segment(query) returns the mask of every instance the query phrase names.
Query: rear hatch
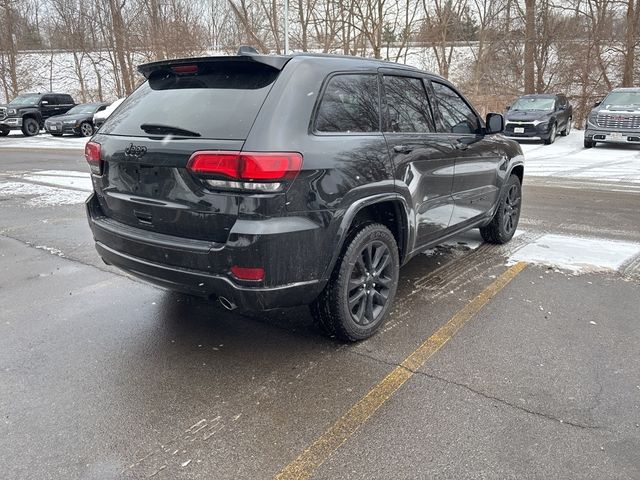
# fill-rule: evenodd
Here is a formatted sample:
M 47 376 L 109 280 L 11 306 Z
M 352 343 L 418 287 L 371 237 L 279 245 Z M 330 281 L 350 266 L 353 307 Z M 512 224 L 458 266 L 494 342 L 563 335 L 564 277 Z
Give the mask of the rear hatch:
M 92 142 L 99 144 L 102 175 L 98 177 L 97 195 L 104 215 L 127 225 L 164 234 L 223 243 L 237 218 L 244 193 L 232 188 L 215 188 L 186 168 L 195 151 L 214 151 L 237 152 L 241 150 L 260 109 L 286 60 L 283 56 L 278 64 L 273 57 L 218 57 L 185 61 L 159 62 L 140 67 L 140 71 L 148 78 L 106 121 Z M 269 59 L 266 65 L 259 58 Z

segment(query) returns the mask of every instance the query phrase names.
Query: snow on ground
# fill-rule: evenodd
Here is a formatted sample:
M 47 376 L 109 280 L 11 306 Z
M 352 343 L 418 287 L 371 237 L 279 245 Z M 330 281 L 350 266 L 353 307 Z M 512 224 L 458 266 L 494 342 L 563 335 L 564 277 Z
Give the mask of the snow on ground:
M 559 136 L 553 145 L 545 145 L 539 142 L 520 142 L 525 158 L 525 177 L 530 176 L 563 178 L 604 183 L 631 183 L 640 184 L 640 146 L 630 145 L 601 144 L 591 149 L 585 149 L 583 145 L 583 131 L 575 130 L 567 137 Z
M 519 249 L 511 255 L 509 262 L 514 263 L 520 261 L 557 267 L 577 273 L 610 270 L 617 270 L 628 261 L 640 254 L 640 244 L 620 241 L 609 240 L 598 238 L 589 238 L 549 234 L 543 236 Z
M 84 202 L 92 190 L 92 185 L 89 172 L 73 171 L 43 170 L 41 171 L 17 173 L 13 172 L 0 176 L 0 198 L 21 198 L 26 206 L 38 207 L 79 204 Z
M 12 130 L 9 136 L 5 137 L 0 137 L 0 149 L 5 148 L 18 149 L 53 149 L 64 150 L 68 149 L 75 150 L 83 150 L 85 145 L 88 141 L 88 137 L 78 137 L 70 135 L 66 135 L 61 137 L 55 137 L 43 131 L 38 135 L 33 137 L 26 137 L 19 131 Z

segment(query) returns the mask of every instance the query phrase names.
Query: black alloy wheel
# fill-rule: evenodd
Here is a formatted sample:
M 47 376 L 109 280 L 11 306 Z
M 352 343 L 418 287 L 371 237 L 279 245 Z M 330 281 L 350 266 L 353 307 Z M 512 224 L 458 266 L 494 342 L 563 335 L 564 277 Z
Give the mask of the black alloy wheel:
M 515 174 L 511 174 L 505 185 L 499 201 L 498 206 L 493 218 L 489 224 L 480 228 L 480 232 L 484 240 L 490 243 L 501 244 L 507 243 L 514 235 L 518 225 L 521 211 L 522 196 L 522 192 L 520 180 Z
M 351 316 L 354 322 L 362 326 L 370 325 L 378 319 L 388 301 L 393 281 L 393 269 L 391 263 L 391 253 L 386 245 L 380 241 L 372 241 L 364 246 L 352 267 L 348 285 L 348 303 Z
M 40 125 L 39 127 L 38 121 L 32 118 L 26 118 L 23 122 L 22 131 L 25 136 L 34 136 L 38 134 L 40 130 Z
M 508 187 L 508 191 L 505 200 L 503 210 L 503 217 L 504 229 L 507 234 L 513 236 L 519 220 L 520 212 L 520 204 L 521 202 L 520 189 L 518 185 L 513 184 Z
M 393 302 L 397 287 L 400 265 L 398 247 L 394 236 L 386 226 L 376 223 L 372 223 L 353 231 L 346 242 L 341 255 L 325 288 L 311 306 L 311 311 L 314 317 L 329 334 L 347 341 L 357 341 L 371 337 L 383 324 Z

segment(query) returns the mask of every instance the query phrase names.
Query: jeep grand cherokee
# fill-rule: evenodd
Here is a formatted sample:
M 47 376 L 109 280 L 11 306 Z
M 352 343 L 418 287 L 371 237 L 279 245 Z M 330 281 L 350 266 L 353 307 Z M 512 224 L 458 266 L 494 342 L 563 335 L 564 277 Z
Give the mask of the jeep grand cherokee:
M 99 253 L 106 262 L 166 288 L 219 299 L 227 308 L 262 309 L 310 304 L 313 314 L 330 333 L 351 341 L 367 338 L 380 328 L 395 296 L 400 266 L 420 252 L 459 232 L 478 227 L 486 241 L 504 244 L 514 235 L 520 214 L 523 158 L 519 145 L 501 136 L 503 116 L 489 113 L 485 122 L 447 80 L 406 66 L 369 59 L 323 55 L 268 56 L 248 54 L 236 56 L 162 61 L 139 66 L 147 81 L 124 102 L 85 147 L 95 192 L 87 202 L 88 217 Z

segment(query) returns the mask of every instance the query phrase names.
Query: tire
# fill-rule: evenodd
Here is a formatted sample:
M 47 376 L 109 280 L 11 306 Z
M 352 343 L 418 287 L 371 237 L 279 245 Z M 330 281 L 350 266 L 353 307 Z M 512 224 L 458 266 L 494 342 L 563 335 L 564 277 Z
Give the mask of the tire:
M 547 145 L 553 144 L 555 141 L 557 134 L 557 126 L 555 122 L 554 124 L 552 124 L 551 130 L 548 138 L 543 141 Z
M 94 129 L 90 122 L 82 122 L 79 127 L 78 130 L 78 134 L 79 136 L 88 137 L 92 136 L 94 132 Z
M 347 241 L 326 287 L 316 300 L 311 304 L 311 311 L 314 317 L 330 335 L 352 342 L 369 338 L 382 326 L 395 296 L 399 274 L 399 258 L 397 244 L 393 235 L 383 224 L 373 223 L 363 227 Z
M 497 210 L 493 218 L 489 224 L 480 228 L 480 232 L 483 239 L 487 242 L 497 244 L 504 244 L 511 240 L 517 228 L 521 211 L 522 195 L 522 190 L 520 180 L 516 175 L 512 174 L 509 178 L 500 197 Z
M 590 138 L 586 138 L 585 136 L 584 141 L 584 148 L 588 149 L 592 148 L 596 146 L 596 142 L 595 142 Z
M 10 129 L 8 128 L 0 127 L 0 136 L 8 136 L 10 132 Z
M 562 136 L 567 136 L 570 134 L 572 127 L 572 118 L 570 118 L 567 120 L 567 124 L 565 128 L 561 133 Z
M 27 118 L 23 120 L 22 131 L 25 136 L 34 136 L 39 134 L 40 130 L 40 126 L 37 120 L 31 118 Z

